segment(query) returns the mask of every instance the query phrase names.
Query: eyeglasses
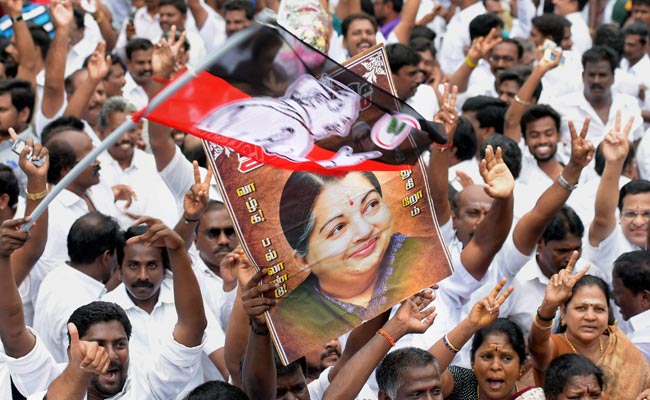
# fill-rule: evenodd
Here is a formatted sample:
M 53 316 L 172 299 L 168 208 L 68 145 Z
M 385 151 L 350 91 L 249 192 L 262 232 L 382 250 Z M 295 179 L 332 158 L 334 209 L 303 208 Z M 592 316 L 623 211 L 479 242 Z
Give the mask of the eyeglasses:
M 227 228 L 211 228 L 206 230 L 205 233 L 208 237 L 213 238 L 219 237 L 223 233 L 226 237 L 230 238 L 234 236 L 235 234 L 235 230 L 232 226 Z
M 637 216 L 641 215 L 644 220 L 649 221 L 650 221 L 650 210 L 637 211 L 633 210 L 624 210 L 621 214 L 623 218 L 630 220 L 636 219 Z

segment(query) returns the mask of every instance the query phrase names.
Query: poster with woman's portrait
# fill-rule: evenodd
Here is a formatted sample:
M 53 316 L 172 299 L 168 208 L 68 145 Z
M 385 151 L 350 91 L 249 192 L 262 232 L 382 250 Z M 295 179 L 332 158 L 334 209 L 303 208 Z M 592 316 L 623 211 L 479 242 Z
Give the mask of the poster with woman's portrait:
M 440 237 L 429 195 L 428 183 L 422 163 L 401 171 L 379 172 L 355 171 L 329 175 L 277 169 L 263 165 L 213 143 L 205 142 L 213 168 L 244 249 L 256 266 L 268 272 L 265 282 L 273 281 L 280 284 L 273 295 L 280 301 L 270 312 L 269 328 L 282 362 L 290 362 L 374 317 L 413 294 L 450 275 L 449 259 Z

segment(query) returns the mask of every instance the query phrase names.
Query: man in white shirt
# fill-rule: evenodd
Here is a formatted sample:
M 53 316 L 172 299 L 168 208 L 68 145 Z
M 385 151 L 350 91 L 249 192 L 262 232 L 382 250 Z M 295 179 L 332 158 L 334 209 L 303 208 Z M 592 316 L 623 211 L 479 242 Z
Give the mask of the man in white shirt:
M 482 1 L 474 0 L 453 0 L 452 4 L 458 7 L 457 11 L 451 19 L 447 27 L 438 56 L 442 71 L 446 74 L 453 74 L 464 60 L 466 51 L 471 44 L 469 32 L 469 24 L 476 16 L 487 13 Z
M 69 48 L 66 59 L 65 72 L 65 76 L 67 77 L 77 70 L 82 68 L 86 58 L 92 54 L 95 49 L 97 43 L 95 43 L 85 36 L 84 13 L 77 8 L 73 8 L 74 17 L 70 29 L 70 41 Z
M 639 22 L 628 26 L 624 31 L 625 41 L 623 57 L 620 63 L 620 69 L 627 73 L 633 85 L 631 93 L 639 100 L 639 104 L 642 109 L 650 108 L 650 102 L 646 103 L 646 95 L 650 95 L 647 91 L 650 89 L 650 78 L 647 73 L 650 69 L 650 58 L 647 53 L 647 47 L 650 36 L 650 32 L 648 26 Z M 650 120 L 650 112 L 644 110 L 644 120 Z
M 149 215 L 159 219 L 169 226 L 175 225 L 179 217 L 179 211 L 175 200 L 156 169 L 155 161 L 153 156 L 135 147 L 140 125 L 131 132 L 128 132 L 105 152 L 98 157 L 102 166 L 102 172 L 99 185 L 111 188 L 120 185 L 125 185 L 132 189 L 134 194 L 131 200 L 125 204 L 119 204 L 125 211 L 117 218 L 121 226 L 128 227 L 134 220 L 127 214 L 136 215 Z M 112 97 L 106 101 L 99 115 L 99 136 L 102 141 L 136 111 L 135 106 L 122 97 Z
M 34 326 L 48 350 L 57 363 L 68 362 L 67 348 L 69 344 L 67 322 L 70 315 L 79 307 L 97 300 L 106 290 L 105 286 L 115 271 L 116 263 L 116 249 L 120 231 L 117 222 L 112 218 L 95 211 L 80 218 L 73 224 L 68 235 L 68 253 L 71 261 L 56 268 L 43 280 L 35 306 Z
M 126 66 L 128 71 L 125 77 L 126 82 L 122 90 L 124 97 L 135 105 L 137 109 L 141 109 L 148 104 L 149 100 L 148 94 L 153 75 L 152 64 L 153 44 L 150 40 L 142 38 L 135 38 L 128 42 L 126 46 Z
M 581 13 L 587 2 L 587 0 L 553 0 L 555 14 L 563 16 L 571 23 L 571 30 L 573 45 L 572 50 L 579 55 L 583 54 L 587 50 L 592 47 L 592 41 L 589 29 Z
M 131 239 L 135 243 L 154 249 L 162 247 L 166 249 L 175 277 L 174 281 L 175 303 L 179 317 L 173 331 L 156 356 L 143 365 L 133 365 L 129 372 L 129 339 L 131 332 L 131 324 L 125 312 L 115 304 L 103 302 L 93 302 L 76 310 L 70 318 L 68 328 L 71 335 L 70 360 L 69 365 L 56 364 L 34 331 L 25 326 L 17 292 L 8 262 L 8 254 L 27 239 L 27 233 L 21 233 L 16 229 L 3 229 L 2 234 L 14 237 L 11 247 L 4 246 L 0 252 L 1 274 L 0 308 L 18 310 L 14 314 L 0 313 L 0 333 L 6 352 L 6 360 L 16 385 L 22 394 L 32 399 L 43 399 L 46 393 L 48 399 L 69 399 L 71 393 L 97 398 L 130 399 L 156 398 L 173 399 L 185 388 L 189 376 L 195 373 L 201 353 L 206 322 L 199 288 L 191 268 L 189 259 L 181 237 L 154 219 L 143 220 L 149 227 L 145 234 Z M 84 355 L 79 356 L 79 339 L 85 342 L 84 347 L 95 341 L 110 358 L 110 363 L 104 371 L 94 371 L 90 368 L 84 370 L 79 367 Z M 25 220 L 8 221 L 10 228 L 20 225 Z
M 226 36 L 230 36 L 237 32 L 246 28 L 253 23 L 254 14 L 254 10 L 252 2 L 248 0 L 228 0 L 223 3 L 222 10 L 222 14 L 224 17 L 226 24 Z
M 195 25 L 188 23 L 187 12 L 188 7 L 183 0 L 161 0 L 159 4 L 159 13 L 160 17 L 159 22 L 163 32 L 168 32 L 172 26 L 176 26 L 178 32 L 186 31 L 186 39 L 189 44 L 190 49 L 189 54 L 189 65 L 197 68 L 206 56 L 206 52 L 203 40 L 197 31 Z
M 650 251 L 634 251 L 620 255 L 614 263 L 612 297 L 620 308 L 623 318 L 630 323 L 632 331 L 627 334 L 630 339 L 650 362 Z

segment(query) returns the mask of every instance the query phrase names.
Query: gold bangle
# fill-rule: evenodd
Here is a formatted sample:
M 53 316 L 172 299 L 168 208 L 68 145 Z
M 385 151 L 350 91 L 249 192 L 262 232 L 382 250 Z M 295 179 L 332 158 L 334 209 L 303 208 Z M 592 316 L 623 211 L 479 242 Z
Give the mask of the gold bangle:
M 448 336 L 446 333 L 443 337 L 443 343 L 447 348 L 449 350 L 454 354 L 459 352 L 460 350 L 449 341 Z
M 40 200 L 44 198 L 48 195 L 49 191 L 49 190 L 46 186 L 46 189 L 41 192 L 33 194 L 26 191 L 26 195 L 27 199 L 32 200 L 36 200 L 34 201 Z
M 477 67 L 478 65 L 478 64 L 472 61 L 466 56 L 465 60 L 465 64 L 470 68 L 473 69 Z
M 514 97 L 514 101 L 522 105 L 527 106 L 533 105 L 531 104 L 533 103 L 522 100 L 517 94 Z
M 533 319 L 533 325 L 534 325 L 538 328 L 543 331 L 546 331 L 551 329 L 553 325 L 553 321 L 550 321 L 550 325 L 546 326 L 542 326 L 540 323 L 540 321 L 538 315 L 536 314 Z
M 105 15 L 101 10 L 94 15 L 93 16 L 95 20 L 98 25 L 102 23 L 103 22 L 105 18 Z

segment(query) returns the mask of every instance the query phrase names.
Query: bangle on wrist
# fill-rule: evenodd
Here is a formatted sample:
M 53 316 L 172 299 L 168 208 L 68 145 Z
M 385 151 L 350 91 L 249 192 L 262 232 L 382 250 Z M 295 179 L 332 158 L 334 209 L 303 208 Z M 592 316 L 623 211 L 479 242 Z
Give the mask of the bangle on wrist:
M 447 150 L 451 149 L 453 146 L 453 141 L 449 140 L 446 144 L 440 144 L 433 142 L 432 144 L 434 148 L 442 152 L 444 152 Z
M 10 16 L 10 18 L 12 22 L 12 24 L 14 24 L 20 21 L 24 21 L 23 16 L 22 14 L 17 15 L 19 16 L 13 17 Z
M 541 308 L 541 305 L 537 310 L 536 315 L 540 321 L 546 322 L 550 322 L 554 320 L 555 316 L 549 317 L 551 318 L 543 317 L 540 312 Z
M 473 69 L 477 67 L 479 65 L 468 58 L 470 57 L 466 56 L 465 61 L 465 65 L 466 65 L 471 69 Z
M 170 82 L 170 79 L 166 79 L 164 78 L 158 77 L 154 75 L 153 77 L 152 75 L 152 79 L 155 83 L 156 82 L 163 84 L 166 84 Z
M 255 335 L 262 336 L 267 336 L 270 334 L 269 333 L 268 329 L 261 328 L 257 326 L 257 324 L 252 317 L 249 317 L 249 323 L 251 330 Z
M 522 100 L 517 94 L 515 94 L 514 99 L 514 101 L 520 104 L 525 106 L 529 106 L 533 104 L 532 103 L 527 101 Z
M 105 19 L 105 14 L 101 11 L 97 11 L 93 16 L 93 17 L 98 25 L 102 23 Z
M 183 214 L 183 218 L 186 224 L 194 223 L 199 221 L 200 219 L 200 217 L 199 217 L 195 219 L 188 218 L 185 214 Z
M 553 325 L 552 320 L 549 321 L 543 320 L 539 313 L 538 313 L 534 316 L 533 321 L 533 325 L 543 331 L 546 331 L 551 329 Z M 546 322 L 546 323 L 550 322 L 550 324 L 546 326 L 544 326 L 539 322 L 541 321 Z
M 446 333 L 443 337 L 443 343 L 448 350 L 455 354 L 459 352 L 460 350 L 449 341 L 448 336 Z
M 391 347 L 394 347 L 396 343 L 394 339 L 384 330 L 383 329 L 379 329 L 376 333 L 384 337 L 389 343 Z
M 49 192 L 49 190 L 46 186 L 46 189 L 40 192 L 36 193 L 28 193 L 30 192 L 26 191 L 26 198 L 30 200 L 40 200 L 46 197 Z
M 574 184 L 570 184 L 563 176 L 562 173 L 558 176 L 557 180 L 558 184 L 565 189 L 571 192 L 571 191 L 575 190 L 578 186 L 578 184 L 572 185 Z

